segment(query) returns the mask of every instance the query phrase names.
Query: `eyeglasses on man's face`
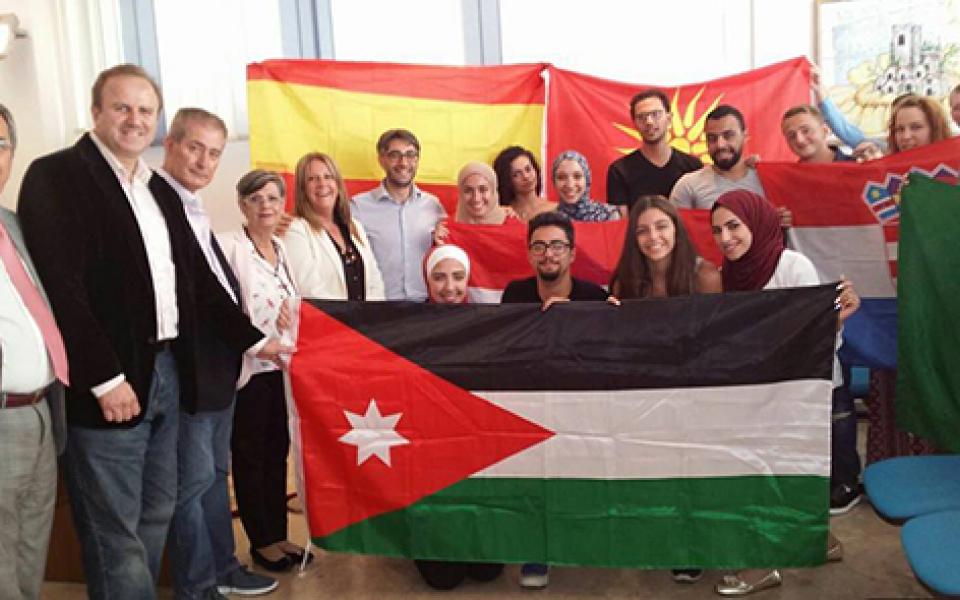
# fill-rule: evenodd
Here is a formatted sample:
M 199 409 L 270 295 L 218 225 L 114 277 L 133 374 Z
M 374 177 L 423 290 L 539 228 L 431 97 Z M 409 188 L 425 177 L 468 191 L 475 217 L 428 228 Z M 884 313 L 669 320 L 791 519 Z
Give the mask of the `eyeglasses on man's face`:
M 559 240 L 553 240 L 548 242 L 544 241 L 536 241 L 529 244 L 528 248 L 530 252 L 536 255 L 544 255 L 548 250 L 552 254 L 562 254 L 570 247 L 570 243 Z
M 385 153 L 385 156 L 391 161 L 396 162 L 405 159 L 412 162 L 417 160 L 419 157 L 419 153 L 414 150 L 410 150 L 403 152 L 396 150 L 392 150 Z

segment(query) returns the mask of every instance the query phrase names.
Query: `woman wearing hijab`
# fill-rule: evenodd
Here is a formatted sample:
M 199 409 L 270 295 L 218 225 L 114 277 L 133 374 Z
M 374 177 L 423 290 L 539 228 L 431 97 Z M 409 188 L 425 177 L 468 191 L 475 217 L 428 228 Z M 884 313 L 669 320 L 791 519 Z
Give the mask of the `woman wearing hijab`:
M 428 291 L 428 302 L 439 304 L 462 304 L 467 302 L 466 290 L 470 267 L 470 261 L 465 251 L 452 243 L 433 247 L 424 258 L 424 276 Z M 434 589 L 447 590 L 455 588 L 467 578 L 482 582 L 493 580 L 499 576 L 505 566 L 501 563 L 481 563 L 427 560 L 415 560 L 415 564 L 423 580 Z
M 712 231 L 723 255 L 722 278 L 724 292 L 737 291 L 751 291 L 819 285 L 820 281 L 814 264 L 803 255 L 784 246 L 779 214 L 775 207 L 759 195 L 745 190 L 733 190 L 720 196 L 711 210 Z M 782 581 L 780 570 L 749 569 L 725 576 L 716 587 L 716 593 L 726 596 L 742 596 L 780 585 Z M 838 331 L 844 321 L 858 309 L 860 301 L 852 285 L 844 279 L 837 302 L 839 308 Z M 830 532 L 825 557 L 830 561 L 842 559 L 842 545 Z M 835 388 L 842 385 L 838 363 L 835 358 L 833 383 Z
M 552 166 L 552 181 L 560 199 L 556 210 L 563 213 L 573 220 L 599 222 L 621 219 L 622 213 L 618 207 L 591 200 L 589 196 L 591 184 L 591 172 L 585 157 L 578 152 L 571 150 L 566 150 L 555 159 Z
M 499 205 L 497 177 L 493 169 L 484 163 L 476 162 L 469 162 L 460 169 L 458 176 L 458 200 L 455 221 L 459 223 L 471 224 L 502 225 L 513 213 L 512 209 Z

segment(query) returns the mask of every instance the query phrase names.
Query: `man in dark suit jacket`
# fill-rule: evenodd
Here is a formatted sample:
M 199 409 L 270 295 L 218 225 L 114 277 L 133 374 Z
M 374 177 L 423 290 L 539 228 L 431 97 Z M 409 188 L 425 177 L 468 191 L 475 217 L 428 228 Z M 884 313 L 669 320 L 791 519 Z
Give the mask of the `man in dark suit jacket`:
M 197 367 L 199 388 L 195 405 L 182 404 L 179 420 L 177 501 L 171 527 L 173 547 L 174 580 L 177 598 L 205 597 L 214 586 L 222 594 L 256 595 L 270 592 L 279 585 L 275 579 L 253 572 L 240 564 L 236 557 L 227 479 L 230 462 L 230 447 L 236 391 L 241 366 L 238 358 L 210 327 L 201 327 L 198 332 L 199 360 Z M 226 142 L 227 132 L 225 123 L 214 114 L 200 108 L 181 108 L 174 116 L 164 143 L 164 166 L 156 171 L 172 187 L 170 191 L 183 206 L 200 251 L 222 287 L 239 304 L 240 286 L 212 232 L 210 220 L 199 194 L 212 181 Z
M 45 302 L 46 298 L 23 241 L 16 215 L 5 208 L 0 208 L 0 245 L 13 249 L 13 255 L 6 258 L 20 262 L 8 270 L 5 260 L 0 260 L 0 348 L 0 455 L 3 461 L 4 476 L 0 478 L 0 543 L 0 581 L 16 597 L 39 598 L 55 504 L 57 473 L 56 458 L 65 448 L 65 431 L 63 387 L 54 377 L 53 362 L 46 350 L 42 332 L 18 287 L 12 269 L 25 273 L 31 281 L 21 281 L 19 285 L 31 285 Z M 0 103 L 0 194 L 8 178 L 17 140 L 14 121 L 8 109 Z
M 162 102 L 159 88 L 139 66 L 120 65 L 100 73 L 93 87 L 92 112 L 94 128 L 71 147 L 33 161 L 23 180 L 18 208 L 25 238 L 60 324 L 71 366 L 71 382 L 67 392 L 68 444 L 66 456 L 68 486 L 82 548 L 88 591 L 92 598 L 154 598 L 163 547 L 176 496 L 176 447 L 179 404 L 197 401 L 197 331 L 201 323 L 211 326 L 239 357 L 245 350 L 275 360 L 283 349 L 277 340 L 267 340 L 249 322 L 210 273 L 190 231 L 181 204 L 169 195 L 169 188 L 140 158 L 153 139 Z

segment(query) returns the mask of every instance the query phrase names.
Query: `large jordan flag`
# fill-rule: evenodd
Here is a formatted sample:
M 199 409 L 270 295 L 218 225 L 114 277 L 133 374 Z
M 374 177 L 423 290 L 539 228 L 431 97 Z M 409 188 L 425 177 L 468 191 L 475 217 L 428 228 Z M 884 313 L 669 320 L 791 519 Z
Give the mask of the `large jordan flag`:
M 831 371 L 836 321 L 832 286 L 805 289 L 625 302 L 623 306 L 586 302 L 556 305 L 543 314 L 536 305 L 441 306 L 406 303 L 304 302 L 298 348 L 289 372 L 299 423 L 307 517 L 314 542 L 326 549 L 422 558 L 645 567 L 809 566 L 823 562 L 827 526 Z

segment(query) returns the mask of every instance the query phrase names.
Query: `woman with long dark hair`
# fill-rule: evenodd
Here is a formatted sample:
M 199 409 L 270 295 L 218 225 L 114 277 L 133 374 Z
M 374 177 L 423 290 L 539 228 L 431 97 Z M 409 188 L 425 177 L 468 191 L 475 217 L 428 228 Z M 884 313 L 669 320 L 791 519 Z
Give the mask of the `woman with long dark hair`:
M 500 204 L 512 207 L 518 218 L 523 222 L 527 222 L 538 214 L 556 209 L 556 204 L 542 197 L 542 174 L 540 166 L 535 156 L 531 151 L 520 146 L 510 146 L 501 151 L 492 164 L 498 180 L 498 192 Z
M 699 293 L 717 293 L 721 291 L 721 282 L 719 273 L 714 265 L 699 256 L 674 205 L 663 196 L 650 195 L 640 197 L 631 208 L 622 252 L 610 285 L 611 293 L 619 299 L 677 296 Z

